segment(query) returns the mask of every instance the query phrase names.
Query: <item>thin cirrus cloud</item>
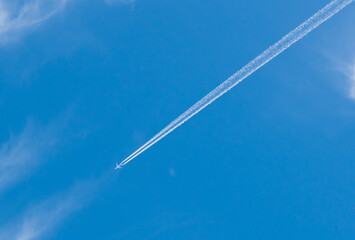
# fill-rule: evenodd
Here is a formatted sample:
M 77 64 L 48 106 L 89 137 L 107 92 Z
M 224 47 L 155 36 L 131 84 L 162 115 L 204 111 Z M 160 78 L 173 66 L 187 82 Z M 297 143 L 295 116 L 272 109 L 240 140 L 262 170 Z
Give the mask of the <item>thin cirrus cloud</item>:
M 88 204 L 89 204 L 100 182 L 96 180 L 89 180 L 76 183 L 68 190 L 50 197 L 38 204 L 31 207 L 13 221 L 11 221 L 5 226 L 0 229 L 0 239 L 29 240 L 39 239 L 46 235 L 53 234 L 53 231 L 71 214 L 80 210 Z
M 351 65 L 349 67 L 348 75 L 350 83 L 349 96 L 351 98 L 355 100 L 355 60 L 354 63 Z
M 64 8 L 68 0 L 32 0 L 28 1 L 8 0 L 0 0 L 0 42 L 6 42 L 14 38 L 18 34 L 27 29 L 33 26 L 41 23 L 47 20 Z
M 17 136 L 12 135 L 8 141 L 0 145 L 0 194 L 7 188 L 11 186 L 32 174 L 36 168 L 44 162 L 49 151 L 53 149 L 59 138 L 61 126 L 57 123 L 53 123 L 45 127 L 36 126 L 33 122 L 29 122 L 21 134 Z
M 337 71 L 343 74 L 346 78 L 346 89 L 347 95 L 350 99 L 355 100 L 355 60 L 351 63 L 342 60 L 336 59 L 332 61 L 334 61 L 337 62 L 333 65 L 335 65 L 336 72 Z
M 68 2 L 73 0 L 30 0 L 26 1 L 20 0 L 0 0 L 0 43 L 4 44 L 12 40 L 16 39 L 19 34 L 21 34 L 28 29 L 32 27 L 40 24 L 46 21 L 55 15 L 59 12 L 64 9 Z M 121 4 L 133 4 L 136 0 L 104 0 L 106 4 L 110 5 Z

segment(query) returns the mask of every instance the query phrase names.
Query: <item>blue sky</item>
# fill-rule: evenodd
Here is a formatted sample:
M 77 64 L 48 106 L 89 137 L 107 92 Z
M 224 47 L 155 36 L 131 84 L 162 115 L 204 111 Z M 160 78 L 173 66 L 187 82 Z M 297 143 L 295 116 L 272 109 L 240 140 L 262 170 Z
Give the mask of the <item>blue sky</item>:
M 0 151 L 0 239 L 30 240 L 35 239 L 352 239 L 355 235 L 355 150 L 354 145 L 355 121 L 355 8 L 352 4 L 215 102 L 118 172 L 113 169 L 116 162 L 120 162 L 207 93 L 264 50 L 328 3 L 324 0 L 272 1 L 247 0 L 227 1 L 208 0 L 204 1 L 140 0 L 132 1 L 106 0 L 15 0 L 0 0 Z

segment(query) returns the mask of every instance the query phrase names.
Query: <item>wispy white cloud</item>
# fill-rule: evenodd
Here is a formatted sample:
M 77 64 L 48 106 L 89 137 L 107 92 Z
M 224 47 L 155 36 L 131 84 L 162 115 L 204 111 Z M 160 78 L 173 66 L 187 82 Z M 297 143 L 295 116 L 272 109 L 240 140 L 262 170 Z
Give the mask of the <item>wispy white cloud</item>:
M 349 80 L 350 84 L 349 94 L 350 98 L 354 99 L 355 101 L 355 60 L 353 64 L 349 66 L 348 75 Z
M 31 174 L 35 169 L 39 165 L 45 160 L 45 155 L 53 148 L 59 137 L 61 126 L 57 123 L 53 123 L 46 127 L 41 127 L 29 122 L 21 134 L 17 136 L 11 135 L 9 141 L 0 145 L 0 193 L 6 188 L 25 178 Z
M 351 63 L 347 62 L 343 60 L 339 60 L 339 59 L 333 57 L 332 59 L 333 63 L 334 61 L 335 69 L 340 72 L 345 76 L 347 81 L 346 84 L 346 89 L 348 97 L 355 100 L 355 60 Z
M 71 214 L 83 208 L 89 203 L 97 188 L 99 181 L 94 180 L 90 181 L 80 182 L 76 184 L 67 191 L 57 194 L 30 208 L 20 217 L 9 223 L 4 227 L 0 229 L 0 239 L 29 240 L 39 239 L 46 235 L 50 234 Z
M 27 1 L 11 0 L 0 0 L 0 41 L 3 42 L 13 38 L 15 34 L 39 23 L 46 21 L 62 9 L 63 9 L 66 4 L 68 0 L 31 0 Z
M 27 240 L 41 239 L 45 236 L 53 234 L 60 225 L 73 213 L 80 210 L 88 205 L 102 185 L 111 175 L 104 173 L 99 177 L 94 179 L 78 182 L 72 185 L 68 190 L 64 191 L 59 190 L 57 193 L 44 200 L 37 201 L 21 213 L 15 213 L 0 228 L 0 239 Z M 47 126 L 39 126 L 34 124 L 33 121 L 29 121 L 22 133 L 17 135 L 11 135 L 9 140 L 0 146 L 0 195 L 2 190 L 22 180 L 27 176 L 32 175 L 38 167 L 44 163 L 57 147 L 62 140 L 64 135 L 68 135 L 67 128 L 69 119 L 73 116 L 70 110 Z M 69 135 L 74 134 L 69 131 Z

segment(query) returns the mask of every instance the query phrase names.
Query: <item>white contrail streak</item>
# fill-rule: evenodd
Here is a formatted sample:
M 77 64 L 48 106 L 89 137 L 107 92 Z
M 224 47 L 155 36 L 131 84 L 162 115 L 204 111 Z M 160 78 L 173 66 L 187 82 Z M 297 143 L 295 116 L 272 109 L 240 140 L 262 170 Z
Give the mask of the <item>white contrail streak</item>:
M 348 5 L 354 1 L 352 0 L 334 0 L 314 15 L 285 36 L 275 44 L 270 47 L 225 81 L 191 107 L 167 126 L 123 161 L 117 166 L 120 168 L 135 158 L 182 124 L 232 88 L 257 70 L 284 51 L 296 42 L 301 39 L 324 22 L 330 18 Z

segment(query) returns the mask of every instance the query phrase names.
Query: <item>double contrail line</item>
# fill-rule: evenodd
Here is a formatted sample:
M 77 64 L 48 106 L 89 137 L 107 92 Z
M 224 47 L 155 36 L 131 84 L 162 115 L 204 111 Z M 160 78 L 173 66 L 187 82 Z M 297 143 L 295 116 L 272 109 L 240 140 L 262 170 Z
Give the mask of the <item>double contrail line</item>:
M 116 168 L 121 168 L 153 145 L 175 129 L 181 125 L 214 101 L 239 83 L 264 65 L 280 54 L 320 25 L 324 22 L 329 19 L 341 10 L 354 1 L 355 0 L 334 0 L 326 6 L 285 36 L 279 41 L 270 47 L 221 84 L 196 103 L 172 122 L 123 161 Z

